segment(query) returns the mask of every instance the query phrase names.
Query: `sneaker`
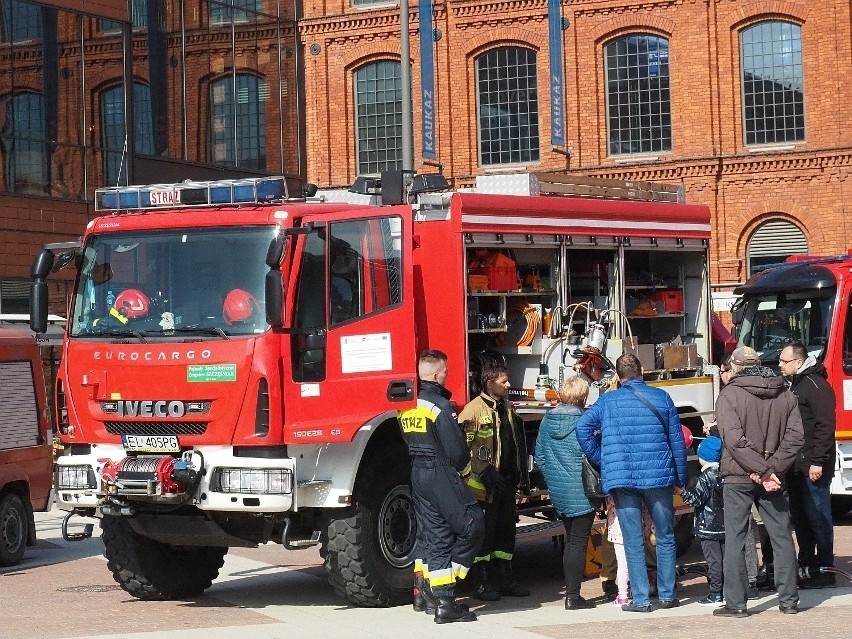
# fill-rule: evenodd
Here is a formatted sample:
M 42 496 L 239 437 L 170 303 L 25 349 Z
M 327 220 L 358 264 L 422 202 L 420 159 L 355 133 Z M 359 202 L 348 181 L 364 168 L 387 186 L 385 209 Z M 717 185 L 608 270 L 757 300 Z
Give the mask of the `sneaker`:
M 724 599 L 722 593 L 716 592 L 711 592 L 704 598 L 700 599 L 697 603 L 703 606 L 711 606 L 718 607 L 724 605 Z
M 650 603 L 645 605 L 637 605 L 633 602 L 621 606 L 622 611 L 631 612 L 649 613 L 652 612 L 652 607 Z
M 619 608 L 623 606 L 631 603 L 631 598 L 626 596 L 622 597 L 617 595 L 615 599 L 613 600 L 611 605 L 614 607 L 619 607 Z
M 715 609 L 711 612 L 714 616 L 718 616 L 740 618 L 744 618 L 749 616 L 747 609 L 742 609 L 730 608 L 726 605 Z
M 661 609 L 670 609 L 675 608 L 680 606 L 680 602 L 677 598 L 669 600 L 660 600 L 659 604 Z
M 751 600 L 755 600 L 760 598 L 759 590 L 756 583 L 752 582 L 748 585 L 747 595 L 747 599 Z

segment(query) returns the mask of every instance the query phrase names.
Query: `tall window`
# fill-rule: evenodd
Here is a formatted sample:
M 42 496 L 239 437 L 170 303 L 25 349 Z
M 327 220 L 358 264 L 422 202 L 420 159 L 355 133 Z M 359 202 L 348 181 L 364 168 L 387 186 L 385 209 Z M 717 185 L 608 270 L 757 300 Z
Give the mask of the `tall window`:
M 539 123 L 537 93 L 536 53 L 529 49 L 517 47 L 504 47 L 489 51 L 476 59 L 477 89 L 479 120 L 480 161 L 481 165 L 492 165 L 530 162 L 539 160 Z
M 745 144 L 768 144 L 800 141 L 805 139 L 801 27 L 787 22 L 766 21 L 743 30 L 740 35 L 743 94 Z
M 4 98 L 5 121 L 0 132 L 0 141 L 6 161 L 5 174 L 7 191 L 21 194 L 44 195 L 49 193 L 49 162 L 45 129 L 44 96 L 37 93 L 21 93 Z
M 666 39 L 646 34 L 633 34 L 606 44 L 605 57 L 607 88 L 608 139 L 610 155 L 668 151 L 672 148 L 670 92 L 669 87 L 669 45 Z
M 0 36 L 3 42 L 11 43 L 43 38 L 41 9 L 39 6 L 18 0 L 0 0 L 0 20 Z
M 378 173 L 382 170 L 400 168 L 402 156 L 402 105 L 401 67 L 398 61 L 385 60 L 365 65 L 355 72 L 355 98 L 357 125 L 357 144 L 358 174 Z
M 265 101 L 269 96 L 269 90 L 264 80 L 254 75 L 238 74 L 236 78 L 236 90 L 233 76 L 225 77 L 212 83 L 210 91 L 209 161 L 214 164 L 250 169 L 262 170 L 266 169 L 266 142 Z
M 127 183 L 127 164 L 125 148 L 125 122 L 123 86 L 119 85 L 101 92 L 102 141 L 104 152 L 104 174 L 105 184 L 111 186 Z M 154 141 L 152 119 L 150 87 L 140 83 L 134 83 L 133 91 L 134 109 L 134 150 L 136 154 L 149 155 L 154 154 Z
M 258 4 L 258 0 L 220 0 L 209 2 L 209 21 L 212 26 L 219 26 L 234 23 L 246 23 L 254 20 L 259 10 Z
M 751 276 L 770 265 L 782 262 L 792 255 L 805 255 L 809 253 L 809 245 L 806 237 L 799 227 L 785 220 L 774 219 L 763 223 L 752 233 L 747 242 L 747 257 L 748 275 Z

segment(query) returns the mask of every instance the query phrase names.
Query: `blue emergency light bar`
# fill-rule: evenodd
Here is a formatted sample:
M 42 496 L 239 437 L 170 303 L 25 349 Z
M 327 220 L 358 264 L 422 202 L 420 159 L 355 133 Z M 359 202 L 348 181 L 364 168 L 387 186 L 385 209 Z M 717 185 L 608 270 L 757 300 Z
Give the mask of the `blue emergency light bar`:
M 290 190 L 295 184 L 294 179 L 281 176 L 271 177 L 210 181 L 188 181 L 172 184 L 156 184 L 101 188 L 95 190 L 95 211 L 109 211 L 115 214 L 132 211 L 171 208 L 202 207 L 249 204 L 261 204 L 285 200 L 290 198 Z

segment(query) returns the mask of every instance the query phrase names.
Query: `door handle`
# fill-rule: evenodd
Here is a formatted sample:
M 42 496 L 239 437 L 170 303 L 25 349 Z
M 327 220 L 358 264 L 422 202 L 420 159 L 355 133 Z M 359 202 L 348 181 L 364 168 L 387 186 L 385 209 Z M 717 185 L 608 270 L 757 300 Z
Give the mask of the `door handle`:
M 396 380 L 389 383 L 387 391 L 387 398 L 391 401 L 406 401 L 414 398 L 414 391 L 413 382 L 410 380 Z

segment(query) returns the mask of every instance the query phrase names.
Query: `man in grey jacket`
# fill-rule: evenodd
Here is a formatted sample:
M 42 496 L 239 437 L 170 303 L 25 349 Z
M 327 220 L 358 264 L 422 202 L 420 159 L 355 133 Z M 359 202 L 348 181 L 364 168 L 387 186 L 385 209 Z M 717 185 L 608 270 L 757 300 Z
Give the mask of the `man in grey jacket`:
M 748 617 L 746 604 L 748 587 L 744 552 L 752 503 L 757 506 L 771 540 L 775 556 L 775 579 L 782 613 L 791 614 L 798 612 L 798 593 L 796 583 L 796 555 L 790 528 L 790 508 L 787 492 L 782 482 L 785 473 L 793 464 L 804 441 L 802 421 L 795 396 L 787 390 L 784 380 L 761 366 L 758 353 L 748 346 L 735 349 L 731 358 L 732 378 L 719 394 L 716 407 L 716 413 L 720 436 L 724 444 L 720 465 L 723 484 L 725 519 L 724 593 L 726 605 L 713 611 L 714 616 Z

